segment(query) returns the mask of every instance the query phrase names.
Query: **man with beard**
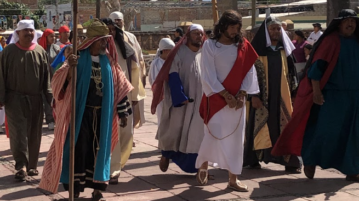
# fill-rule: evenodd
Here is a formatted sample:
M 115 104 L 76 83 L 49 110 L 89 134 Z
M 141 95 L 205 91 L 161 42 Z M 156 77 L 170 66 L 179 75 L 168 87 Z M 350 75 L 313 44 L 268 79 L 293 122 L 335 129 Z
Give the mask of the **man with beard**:
M 153 94 L 153 99 L 151 107 L 152 114 L 155 114 L 157 106 L 162 100 L 163 104 L 163 109 L 161 117 L 161 123 L 158 129 L 156 138 L 159 142 L 159 147 L 162 151 L 162 155 L 159 166 L 162 171 L 166 172 L 168 168 L 170 160 L 177 164 L 183 171 L 190 173 L 196 173 L 195 163 L 203 136 L 203 128 L 202 120 L 198 112 L 200 104 L 202 91 L 202 86 L 200 78 L 200 53 L 202 44 L 205 37 L 203 27 L 198 24 L 192 24 L 187 33 L 171 52 L 167 58 L 155 81 L 152 86 Z
M 204 43 L 201 59 L 201 75 L 204 93 L 201 104 L 200 113 L 204 121 L 204 138 L 201 145 L 195 167 L 199 168 L 197 176 L 197 180 L 201 185 L 205 185 L 208 180 L 208 161 L 212 162 L 215 166 L 228 170 L 229 176 L 228 188 L 238 191 L 247 191 L 247 186 L 243 184 L 237 179 L 237 175 L 241 175 L 243 158 L 243 147 L 245 131 L 246 113 L 245 102 L 247 94 L 255 94 L 259 93 L 259 88 L 254 63 L 258 56 L 251 45 L 241 34 L 242 18 L 237 12 L 231 10 L 224 12 L 214 30 L 214 37 Z
M 18 23 L 17 28 L 14 32 L 10 43 L 1 54 L 0 63 L 0 108 L 6 105 L 6 114 L 9 128 L 10 144 L 11 149 L 15 162 L 15 168 L 17 172 L 14 177 L 19 180 L 25 180 L 26 175 L 33 176 L 38 175 L 37 165 L 41 141 L 43 112 L 43 102 L 42 95 L 44 94 L 48 103 L 51 103 L 51 93 L 49 80 L 50 76 L 48 69 L 48 57 L 46 51 L 36 43 L 37 40 L 33 20 L 23 20 Z
M 124 41 L 135 51 L 135 56 L 130 58 L 132 60 L 127 61 L 127 65 L 131 65 L 131 72 L 129 72 L 130 77 L 130 81 L 135 89 L 131 91 L 131 97 L 133 109 L 133 126 L 136 128 L 140 128 L 145 121 L 144 110 L 144 99 L 146 95 L 144 87 L 146 83 L 146 69 L 141 46 L 140 46 L 135 35 L 129 32 L 124 30 L 124 17 L 122 13 L 117 11 L 110 14 L 109 18 L 122 30 L 123 34 Z M 126 163 L 127 159 L 125 159 L 124 163 Z M 127 66 L 123 65 L 120 63 L 121 66 Z
M 111 153 L 118 140 L 118 128 L 119 118 L 124 118 L 127 114 L 121 109 L 122 105 L 127 99 L 126 95 L 132 88 L 121 69 L 117 63 L 117 54 L 113 40 L 106 25 L 97 19 L 94 19 L 87 29 L 86 36 L 87 37 L 78 49 L 80 54 L 78 59 L 76 55 L 70 55 L 61 68 L 55 72 L 52 82 L 52 86 L 56 103 L 56 109 L 57 125 L 55 129 L 55 138 L 51 146 L 47 156 L 42 177 L 40 184 L 40 188 L 55 193 L 57 193 L 59 180 L 64 186 L 65 190 L 69 190 L 69 152 L 70 148 L 69 141 L 69 127 L 71 110 L 72 80 L 72 69 L 75 65 L 77 70 L 76 89 L 76 120 L 75 137 L 76 141 L 75 150 L 75 160 L 74 197 L 78 198 L 80 194 L 86 187 L 94 189 L 92 196 L 92 200 L 96 201 L 101 199 L 102 195 L 101 191 L 105 191 L 110 177 L 110 165 Z
M 126 122 L 124 121 L 121 122 L 122 126 L 119 130 L 119 142 L 115 148 L 113 152 L 114 153 L 111 158 L 111 178 L 109 182 L 111 184 L 118 184 L 118 179 L 120 175 L 122 169 L 124 168 L 125 164 L 129 158 L 132 149 L 133 135 L 133 125 L 132 104 L 130 103 L 132 99 L 132 91 L 127 94 L 127 96 L 130 101 L 123 109 L 126 110 L 131 110 Z M 124 41 L 123 31 L 109 18 L 105 18 L 101 20 L 106 24 L 109 29 L 110 33 L 115 40 L 116 50 L 118 54 L 118 62 L 126 76 L 126 77 L 130 82 L 132 81 L 131 76 L 133 65 L 137 70 L 136 57 L 136 53 L 130 45 Z
M 292 98 L 295 94 L 296 86 L 296 71 L 291 54 L 295 48 L 291 41 L 281 26 L 281 21 L 274 17 L 269 16 L 262 24 L 252 42 L 252 44 L 259 56 L 259 61 L 256 62 L 256 67 L 260 89 L 260 93 L 251 97 L 251 105 L 249 111 L 249 117 L 246 132 L 246 138 L 244 156 L 244 166 L 248 166 L 248 168 L 261 168 L 259 161 L 267 163 L 272 162 L 280 164 L 285 166 L 285 171 L 291 173 L 301 173 L 301 165 L 299 159 L 295 156 L 287 156 L 275 157 L 271 155 L 271 150 L 285 126 L 291 118 L 292 110 Z
M 358 142 L 359 132 L 358 128 L 359 122 L 358 114 L 359 90 L 359 60 L 357 56 L 359 53 L 359 20 L 356 13 L 353 10 L 345 9 L 340 12 L 338 17 L 333 20 L 314 47 L 307 65 L 306 77 L 301 81 L 298 91 L 298 96 L 295 102 L 293 115 L 291 120 L 287 125 L 272 152 L 274 155 L 290 154 L 301 155 L 303 159 L 305 175 L 310 179 L 314 177 L 316 166 L 319 166 L 324 169 L 331 168 L 335 168 L 347 176 L 345 180 L 359 182 L 359 164 L 358 157 L 359 149 Z

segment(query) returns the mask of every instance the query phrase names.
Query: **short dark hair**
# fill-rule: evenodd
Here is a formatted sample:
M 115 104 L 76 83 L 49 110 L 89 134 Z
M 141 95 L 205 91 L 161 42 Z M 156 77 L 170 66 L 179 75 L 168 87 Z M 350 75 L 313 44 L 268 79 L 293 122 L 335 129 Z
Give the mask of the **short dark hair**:
M 177 29 L 176 27 L 176 32 L 180 34 L 180 36 L 183 36 L 183 32 L 182 28 L 178 27 Z

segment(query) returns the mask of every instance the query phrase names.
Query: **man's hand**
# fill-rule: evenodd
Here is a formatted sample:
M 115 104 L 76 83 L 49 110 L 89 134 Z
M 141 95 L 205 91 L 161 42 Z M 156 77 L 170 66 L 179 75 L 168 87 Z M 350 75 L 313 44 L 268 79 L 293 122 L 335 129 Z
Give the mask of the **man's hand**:
M 136 106 L 137 105 L 139 101 L 132 101 L 132 106 Z
M 120 127 L 124 128 L 125 127 L 127 126 L 127 117 L 123 117 L 119 120 L 121 120 Z
M 320 90 L 318 91 L 313 91 L 313 102 L 318 105 L 323 105 L 323 104 L 325 101 L 322 94 Z
M 235 108 L 237 105 L 237 100 L 234 96 L 230 94 L 226 94 L 224 97 L 227 104 L 228 104 L 229 108 Z
M 69 55 L 67 59 L 68 61 L 69 66 L 72 67 L 76 67 L 78 63 L 78 58 L 80 57 L 73 54 L 72 54 L 70 55 Z M 72 76 L 72 69 L 70 68 L 68 72 L 67 79 L 67 80 L 71 80 Z
M 237 102 L 235 110 L 236 109 L 237 110 L 243 107 L 244 103 L 245 97 L 244 95 L 239 95 L 237 98 Z
M 312 80 L 311 83 L 312 83 L 313 93 L 313 102 L 318 105 L 323 105 L 323 104 L 325 101 L 322 94 L 320 87 L 320 82 L 316 80 Z
M 258 109 L 263 107 L 263 104 L 259 97 L 255 96 L 254 95 L 251 99 L 252 105 L 253 108 Z

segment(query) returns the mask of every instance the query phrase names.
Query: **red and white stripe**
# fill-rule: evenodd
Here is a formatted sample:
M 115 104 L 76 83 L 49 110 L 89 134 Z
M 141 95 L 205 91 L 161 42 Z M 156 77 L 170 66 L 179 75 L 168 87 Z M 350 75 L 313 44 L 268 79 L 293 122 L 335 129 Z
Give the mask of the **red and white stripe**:
M 57 193 L 62 169 L 62 161 L 63 149 L 69 127 L 71 116 L 71 111 L 72 81 L 69 82 L 67 89 L 63 92 L 63 86 L 66 80 L 68 72 L 70 68 L 66 60 L 64 64 L 54 75 L 51 83 L 53 92 L 53 96 L 56 102 L 56 106 L 55 111 L 57 119 L 54 134 L 54 140 L 51 146 L 46 159 L 39 187 L 53 193 Z M 118 132 L 119 120 L 116 109 L 117 109 L 117 105 L 133 88 L 118 64 L 115 61 L 111 55 L 107 55 L 110 59 L 113 76 L 114 90 L 114 113 L 112 127 L 112 132 L 111 153 L 118 141 Z

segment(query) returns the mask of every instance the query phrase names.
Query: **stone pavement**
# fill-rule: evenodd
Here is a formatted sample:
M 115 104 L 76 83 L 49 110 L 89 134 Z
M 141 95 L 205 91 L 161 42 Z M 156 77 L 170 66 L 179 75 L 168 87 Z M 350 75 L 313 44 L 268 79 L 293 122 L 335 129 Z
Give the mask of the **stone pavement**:
M 322 170 L 318 168 L 314 180 L 307 180 L 304 174 L 296 175 L 285 174 L 284 167 L 274 164 L 262 164 L 262 170 L 243 170 L 240 180 L 249 186 L 250 191 L 246 193 L 236 192 L 226 189 L 228 178 L 227 171 L 211 168 L 209 173 L 214 176 L 214 180 L 210 180 L 208 186 L 198 186 L 194 175 L 184 173 L 175 165 L 171 163 L 167 172 L 163 173 L 159 170 L 158 165 L 160 155 L 155 138 L 156 128 L 156 116 L 151 115 L 149 110 L 152 97 L 151 91 L 147 87 L 148 97 L 145 103 L 147 123 L 139 129 L 135 129 L 135 138 L 136 146 L 133 150 L 131 157 L 121 174 L 118 185 L 108 186 L 108 191 L 103 194 L 108 201 L 147 201 L 152 200 L 156 201 L 213 200 L 226 200 L 287 201 L 291 200 L 295 201 L 322 200 L 346 201 L 359 200 L 359 184 L 345 181 L 345 176 L 334 170 Z M 46 201 L 53 200 L 66 200 L 68 194 L 61 186 L 58 194 L 52 195 L 37 188 L 41 176 L 30 177 L 26 182 L 15 182 L 14 177 L 14 162 L 9 149 L 9 142 L 5 135 L 1 133 L 0 138 L 0 200 Z M 39 165 L 40 174 L 48 150 L 53 139 L 53 133 L 44 126 Z M 78 200 L 91 200 L 91 190 L 87 189 Z

